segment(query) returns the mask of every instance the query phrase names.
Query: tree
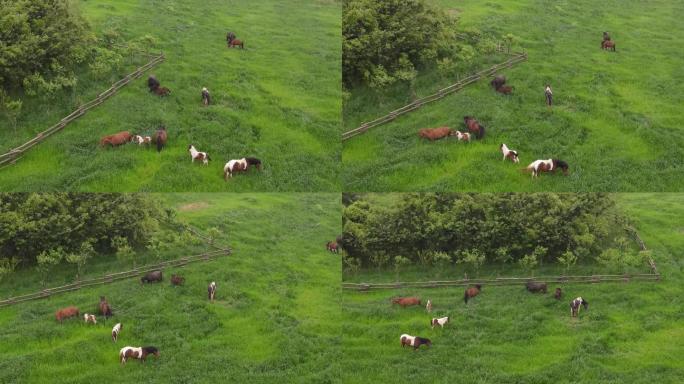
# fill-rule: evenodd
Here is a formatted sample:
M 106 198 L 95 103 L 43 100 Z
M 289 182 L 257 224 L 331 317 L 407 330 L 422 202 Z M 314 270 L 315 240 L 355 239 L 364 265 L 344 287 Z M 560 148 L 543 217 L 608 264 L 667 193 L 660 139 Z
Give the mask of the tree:
M 123 262 L 132 262 L 134 268 L 136 268 L 136 255 L 133 249 L 129 244 L 128 240 L 124 237 L 116 237 L 111 241 L 116 250 L 116 255 L 117 259 Z
M 59 264 L 61 260 L 65 257 L 63 248 L 57 247 L 59 248 L 52 249 L 48 251 L 45 251 L 38 255 L 37 259 L 38 263 L 38 269 L 41 274 L 43 286 L 46 284 L 47 278 L 50 272 L 55 266 Z
M 18 260 L 14 258 L 3 258 L 1 259 L 0 260 L 0 281 L 2 281 L 4 277 L 5 277 L 12 273 L 16 268 L 18 264 Z
M 77 272 L 76 279 L 78 280 L 82 275 L 83 270 L 88 260 L 94 256 L 95 252 L 93 246 L 94 240 L 90 239 L 81 243 L 80 250 L 77 252 L 67 254 L 65 258 L 68 263 L 75 264 L 77 268 Z
M 411 265 L 411 260 L 405 257 L 401 256 L 396 256 L 394 259 L 394 266 L 397 277 L 398 279 L 399 272 L 405 267 Z
M 475 271 L 479 271 L 479 268 L 484 264 L 485 260 L 485 255 L 481 253 L 478 249 L 472 249 L 466 250 L 461 252 L 458 256 L 457 263 L 462 263 L 470 265 Z
M 577 259 L 573 252 L 568 250 L 559 257 L 557 258 L 558 262 L 564 266 L 566 272 L 576 263 Z

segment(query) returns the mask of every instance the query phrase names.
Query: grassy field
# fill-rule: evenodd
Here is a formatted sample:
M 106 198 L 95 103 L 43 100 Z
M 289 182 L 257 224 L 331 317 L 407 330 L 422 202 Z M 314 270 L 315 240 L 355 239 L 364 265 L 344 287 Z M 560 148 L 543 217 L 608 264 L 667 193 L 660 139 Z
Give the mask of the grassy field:
M 462 28 L 475 27 L 498 36 L 512 33 L 520 38 L 519 45 L 529 53 L 529 60 L 502 72 L 515 89 L 513 96 L 505 97 L 494 92 L 484 80 L 461 91 L 345 142 L 342 149 L 344 191 L 680 191 L 683 186 L 681 175 L 684 169 L 684 116 L 681 112 L 684 91 L 676 85 L 683 79 L 680 69 L 684 61 L 674 48 L 684 35 L 679 25 L 684 11 L 682 3 L 667 1 L 570 1 L 510 0 L 491 2 L 464 0 L 434 0 L 443 8 L 458 14 Z M 344 131 L 409 102 L 407 87 L 396 86 L 383 94 L 374 94 L 368 89 L 354 89 L 344 107 Z M 417 130 L 426 127 L 448 126 L 462 129 L 464 115 L 474 115 L 487 129 L 486 139 L 466 145 L 450 140 L 431 143 L 419 140 Z M 518 170 L 535 159 L 560 158 L 570 163 L 570 176 L 546 176 L 536 181 Z M 418 77 L 416 94 L 421 97 L 456 80 L 432 84 L 440 79 L 433 70 L 426 70 Z M 521 166 L 502 162 L 498 147 L 503 142 L 520 153 Z M 617 45 L 617 53 L 600 50 L 601 33 L 608 30 Z M 553 86 L 555 106 L 551 109 L 545 106 L 543 90 L 546 82 Z M 478 63 L 483 69 L 492 65 L 492 58 L 482 58 Z
M 217 242 L 233 246 L 234 254 L 214 261 L 193 264 L 165 271 L 166 279 L 162 284 L 141 286 L 137 280 L 128 280 L 0 309 L 0 383 L 88 383 L 106 381 L 121 382 L 198 383 L 231 381 L 256 383 L 269 382 L 324 383 L 336 381 L 339 356 L 339 301 L 340 257 L 326 253 L 324 243 L 340 232 L 340 202 L 338 194 L 165 194 L 162 198 L 179 210 L 179 218 L 202 229 L 217 227 L 223 232 Z M 67 321 L 60 326 L 54 319 L 54 309 L 76 304 L 83 311 L 93 311 L 100 295 L 106 295 L 115 311 L 114 319 L 88 326 L 79 321 Z M 126 345 L 154 345 L 160 348 L 161 356 L 141 364 L 135 360 L 121 367 L 117 356 L 120 348 Z M 212 280 L 218 282 L 217 299 L 212 305 L 206 298 L 206 286 Z M 171 273 L 181 273 L 186 279 L 185 287 L 172 287 L 167 279 Z M 111 326 L 120 321 L 125 326 L 118 342 L 114 344 L 110 337 Z M 34 276 L 33 283 L 36 288 L 41 287 Z
M 77 4 L 98 35 L 110 30 L 118 30 L 127 40 L 149 35 L 159 40 L 158 49 L 166 53 L 166 61 L 126 87 L 111 99 L 26 154 L 16 165 L 0 170 L 0 190 L 151 191 L 336 191 L 339 187 L 341 81 L 340 4 L 333 0 L 240 2 L 215 0 L 199 1 L 181 1 L 123 0 L 119 1 L 79 0 Z M 140 58 L 127 58 L 127 64 L 109 79 L 98 81 L 86 72 L 79 74 L 79 83 L 74 93 L 62 95 L 53 102 L 26 99 L 16 135 L 5 121 L 0 122 L 0 152 L 4 152 L 57 122 L 77 106 L 110 86 L 111 81 L 145 61 Z M 150 135 L 159 124 L 166 124 L 169 134 L 169 146 L 162 153 L 129 145 L 113 150 L 98 149 L 98 142 L 101 136 L 125 130 Z M 227 183 L 222 179 L 223 166 L 229 160 L 247 156 L 259 157 L 264 163 L 263 172 L 245 174 Z M 173 92 L 165 99 L 150 95 L 146 87 L 146 77 L 151 72 Z M 208 153 L 213 160 L 207 168 L 191 163 L 188 148 L 189 143 Z M 245 50 L 226 48 L 225 35 L 229 29 L 245 42 Z M 214 106 L 201 106 L 200 90 L 204 85 L 212 92 Z
M 684 351 L 683 268 L 684 237 L 681 217 L 684 212 L 684 197 L 680 194 L 623 194 L 618 197 L 619 204 L 629 214 L 647 246 L 651 249 L 663 279 L 660 283 L 647 282 L 564 285 L 565 298 L 558 302 L 550 295 L 534 295 L 526 292 L 522 286 L 484 287 L 480 295 L 464 306 L 462 288 L 400 290 L 365 293 L 345 292 L 343 298 L 342 350 L 344 355 L 342 369 L 344 383 L 392 382 L 397 383 L 470 382 L 489 383 L 678 383 L 684 381 L 684 365 L 680 357 Z M 433 301 L 433 317 L 450 316 L 452 321 L 443 329 L 431 330 L 424 307 L 392 308 L 389 303 L 390 296 L 416 295 Z M 415 351 L 400 348 L 399 336 L 404 333 L 430 338 L 433 342 L 432 348 Z M 590 303 L 588 311 L 582 311 L 578 319 L 570 318 L 568 301 L 580 295 Z M 351 280 L 377 279 L 378 271 Z M 420 277 L 414 271 L 398 278 L 405 279 Z

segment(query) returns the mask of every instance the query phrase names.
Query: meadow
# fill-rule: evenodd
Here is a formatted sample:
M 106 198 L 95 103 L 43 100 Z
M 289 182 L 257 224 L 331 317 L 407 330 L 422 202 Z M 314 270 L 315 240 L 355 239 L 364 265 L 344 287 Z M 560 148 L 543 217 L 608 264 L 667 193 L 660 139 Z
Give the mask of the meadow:
M 345 191 L 524 191 L 681 191 L 684 165 L 684 117 L 680 109 L 684 94 L 680 87 L 682 58 L 673 47 L 684 37 L 679 26 L 684 10 L 681 3 L 665 1 L 572 1 L 508 0 L 495 2 L 435 0 L 436 4 L 459 17 L 459 28 L 476 28 L 495 37 L 511 33 L 520 39 L 514 49 L 528 52 L 528 60 L 502 72 L 514 88 L 513 96 L 506 97 L 493 91 L 487 78 L 460 91 L 344 142 L 342 178 Z M 412 96 L 407 84 L 398 84 L 382 92 L 363 87 L 352 89 L 343 107 L 344 131 L 411 102 Z M 473 115 L 487 128 L 484 140 L 463 144 L 452 138 L 435 142 L 420 140 L 417 133 L 420 128 L 444 126 L 462 130 L 464 115 Z M 533 180 L 519 170 L 535 159 L 561 158 L 570 164 L 570 176 L 549 175 Z M 422 97 L 458 80 L 443 78 L 435 68 L 423 68 L 415 82 L 415 96 Z M 504 60 L 495 55 L 479 57 L 460 77 Z M 520 152 L 521 164 L 502 162 L 500 142 Z M 609 31 L 616 44 L 616 52 L 601 51 L 600 46 L 603 31 Z M 544 100 L 544 86 L 550 82 L 554 93 L 554 106 L 548 109 Z
M 339 309 L 340 258 L 325 251 L 324 243 L 340 232 L 340 202 L 337 194 L 162 194 L 159 198 L 178 211 L 178 219 L 204 231 L 215 226 L 222 232 L 215 242 L 233 247 L 233 255 L 164 271 L 164 283 L 143 286 L 136 278 L 7 307 L 0 309 L 0 383 L 87 383 L 104 381 L 117 382 L 196 383 L 233 381 L 258 383 L 267 382 L 333 383 L 338 375 L 336 363 L 339 359 Z M 82 313 L 94 311 L 101 295 L 105 295 L 114 310 L 114 317 L 106 321 L 98 317 L 98 325 L 85 325 L 82 319 L 56 323 L 54 310 L 70 305 L 80 306 Z M 150 358 L 145 364 L 132 360 L 122 367 L 118 360 L 119 348 L 126 346 L 154 345 L 160 349 L 160 358 Z M 217 283 L 217 300 L 211 304 L 207 299 L 207 284 L 212 281 Z M 118 321 L 124 326 L 117 344 L 111 341 L 111 328 Z M 186 278 L 185 286 L 173 287 L 168 281 L 173 272 Z M 23 285 L 41 289 L 37 276 L 23 275 Z M 51 281 L 63 281 L 66 271 L 56 271 Z
M 99 37 L 116 31 L 126 41 L 148 37 L 157 43 L 148 46 L 151 53 L 164 52 L 167 60 L 121 90 L 118 94 L 24 155 L 15 165 L 0 169 L 0 190 L 11 191 L 189 191 L 335 191 L 338 186 L 341 93 L 340 54 L 340 7 L 338 2 L 328 0 L 283 2 L 270 0 L 256 2 L 123 0 L 118 1 L 78 0 L 76 4 Z M 57 122 L 78 106 L 109 87 L 111 83 L 148 60 L 141 57 L 125 57 L 123 66 L 105 78 L 94 77 L 85 67 L 78 74 L 78 82 L 73 92 L 60 94 L 53 100 L 25 97 L 23 112 L 18 121 L 16 132 L 0 119 L 0 149 L 3 153 Z M 106 151 L 97 146 L 102 136 L 126 130 L 149 136 L 161 123 L 168 128 L 169 145 L 161 154 L 132 144 Z M 227 160 L 258 156 L 265 164 L 260 174 L 253 171 L 228 182 L 223 181 L 223 167 Z M 173 92 L 166 99 L 149 94 L 146 84 L 148 74 L 153 74 Z M 213 159 L 207 167 L 191 164 L 188 147 L 191 143 Z M 234 31 L 245 44 L 245 50 L 226 48 L 226 31 Z M 208 107 L 202 106 L 200 93 L 203 86 L 210 90 L 214 104 Z
M 622 194 L 618 196 L 619 205 L 627 213 L 653 255 L 663 279 L 658 283 L 646 282 L 587 284 L 563 284 L 564 296 L 559 302 L 549 295 L 527 293 L 523 286 L 484 286 L 481 294 L 464 305 L 462 288 L 407 289 L 374 291 L 367 293 L 344 291 L 343 296 L 342 325 L 343 383 L 387 382 L 402 383 L 464 382 L 493 383 L 676 383 L 684 381 L 684 365 L 681 359 L 684 336 L 683 286 L 681 282 L 684 277 L 681 255 L 684 250 L 681 219 L 684 209 L 682 194 Z M 346 281 L 428 280 L 426 274 L 414 270 L 397 273 L 377 270 L 342 278 Z M 391 307 L 390 297 L 414 295 L 433 301 L 433 314 L 427 314 L 424 307 Z M 430 338 L 434 346 L 416 351 L 400 347 L 399 336 L 404 333 Z M 569 301 L 580 295 L 589 302 L 589 308 L 574 319 L 570 317 Z M 450 316 L 450 322 L 442 329 L 429 327 L 430 317 Z M 453 271 L 454 276 L 462 277 L 462 271 Z

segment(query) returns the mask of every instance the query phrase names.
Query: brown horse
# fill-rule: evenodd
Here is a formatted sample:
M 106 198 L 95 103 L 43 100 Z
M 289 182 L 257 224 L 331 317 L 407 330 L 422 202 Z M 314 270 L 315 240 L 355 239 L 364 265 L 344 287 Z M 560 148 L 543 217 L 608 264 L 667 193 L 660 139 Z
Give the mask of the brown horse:
M 100 141 L 100 146 L 103 147 L 109 145 L 112 147 L 117 146 L 128 143 L 132 137 L 131 133 L 128 131 L 123 131 L 112 135 L 104 136 Z
M 158 152 L 161 152 L 167 141 L 167 133 L 166 128 L 165 126 L 161 126 L 155 133 L 153 136 L 152 141 L 156 144 Z
M 616 46 L 615 42 L 608 40 L 603 40 L 601 44 L 601 48 L 604 50 L 612 50 L 614 53 L 616 50 Z
M 149 272 L 142 277 L 141 279 L 141 283 L 145 283 L 160 282 L 163 280 L 163 276 L 162 271 L 158 270 L 157 271 L 153 271 Z
M 474 117 L 470 116 L 464 116 L 464 122 L 469 132 L 473 133 L 476 137 L 478 139 L 482 139 L 485 133 L 485 127 L 479 124 L 479 123 Z
M 496 91 L 505 95 L 509 95 L 512 93 L 513 89 L 513 87 L 505 85 L 496 89 Z
M 153 355 L 159 358 L 159 352 L 157 348 L 152 346 L 144 347 L 134 347 L 126 346 L 121 349 L 119 355 L 120 360 L 121 364 L 125 364 L 129 358 L 133 358 L 140 359 L 144 363 L 148 355 Z
M 558 300 L 560 300 L 562 297 L 562 291 L 560 287 L 557 287 L 554 294 L 554 298 Z
M 540 292 L 543 293 L 547 293 L 547 284 L 545 283 L 539 283 L 532 281 L 528 281 L 526 284 L 526 288 L 529 292 L 536 293 Z
M 104 295 L 100 297 L 99 310 L 101 315 L 105 316 L 105 319 L 112 316 L 112 311 L 110 306 L 106 300 Z
M 159 87 L 153 90 L 153 92 L 157 95 L 161 97 L 169 95 L 171 92 L 171 90 L 169 88 L 165 87 Z
M 334 253 L 339 253 L 338 246 L 338 244 L 334 241 L 328 241 L 326 244 L 326 249 L 331 252 Z
M 55 316 L 56 320 L 61 323 L 63 320 L 72 317 L 78 317 L 80 312 L 78 308 L 74 306 L 71 306 L 64 308 L 56 311 Z
M 391 299 L 391 303 L 394 304 L 398 304 L 404 308 L 408 306 L 419 305 L 421 305 L 421 302 L 419 298 L 415 297 L 397 297 L 399 298 L 395 298 Z
M 419 134 L 420 138 L 425 138 L 432 141 L 444 138 L 453 135 L 452 130 L 448 127 L 439 127 L 437 128 L 430 128 L 420 129 Z
M 479 284 L 477 284 L 473 287 L 467 288 L 464 293 L 464 300 L 467 305 L 469 299 L 474 297 L 478 295 L 483 287 Z
M 244 42 L 238 39 L 235 38 L 229 42 L 228 45 L 229 48 L 233 48 L 238 46 L 242 49 L 244 49 Z
M 490 83 L 491 86 L 496 90 L 497 90 L 502 86 L 504 85 L 506 81 L 506 77 L 502 75 L 498 75 L 494 77 Z
M 179 286 L 183 285 L 185 281 L 184 277 L 177 275 L 173 274 L 171 278 L 171 284 L 175 286 Z

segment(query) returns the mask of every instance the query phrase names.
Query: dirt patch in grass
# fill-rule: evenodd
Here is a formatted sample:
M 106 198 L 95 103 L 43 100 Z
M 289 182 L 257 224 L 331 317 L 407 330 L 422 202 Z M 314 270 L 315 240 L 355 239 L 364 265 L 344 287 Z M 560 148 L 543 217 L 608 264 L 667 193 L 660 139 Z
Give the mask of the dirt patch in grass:
M 194 211 L 202 209 L 209 207 L 209 204 L 205 202 L 193 202 L 195 203 L 191 203 L 183 205 L 179 207 L 179 211 Z

